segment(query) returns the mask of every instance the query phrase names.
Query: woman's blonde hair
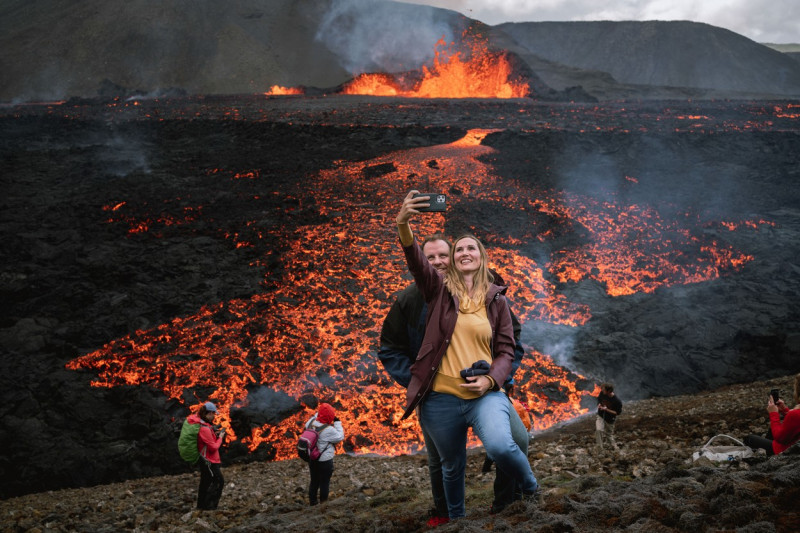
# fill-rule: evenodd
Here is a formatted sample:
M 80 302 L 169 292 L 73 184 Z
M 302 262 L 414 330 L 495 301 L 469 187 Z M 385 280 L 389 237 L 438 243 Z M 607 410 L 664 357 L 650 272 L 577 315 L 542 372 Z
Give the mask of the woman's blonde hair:
M 454 255 L 459 242 L 464 239 L 468 238 L 472 239 L 476 242 L 480 254 L 481 262 L 480 266 L 473 279 L 473 288 L 474 300 L 478 302 L 483 302 L 488 291 L 490 284 L 494 281 L 494 277 L 488 268 L 488 255 L 483 245 L 478 238 L 471 234 L 463 234 L 454 240 L 451 247 L 451 255 L 450 262 L 446 271 L 444 281 L 449 293 L 462 301 L 469 295 L 464 280 L 463 275 L 456 267 Z

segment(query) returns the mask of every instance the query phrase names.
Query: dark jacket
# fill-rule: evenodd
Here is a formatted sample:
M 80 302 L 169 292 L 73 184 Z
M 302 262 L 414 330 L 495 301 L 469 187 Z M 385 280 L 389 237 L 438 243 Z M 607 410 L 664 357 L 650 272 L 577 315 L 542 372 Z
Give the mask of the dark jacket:
M 601 391 L 598 397 L 598 405 L 604 405 L 611 410 L 615 411 L 616 415 L 608 412 L 598 410 L 598 415 L 606 422 L 610 424 L 614 424 L 617 416 L 622 413 L 622 402 L 616 395 L 610 396 Z
M 378 356 L 385 369 L 396 383 L 405 388 L 408 387 L 411 377 L 410 369 L 419 351 L 425 331 L 425 324 L 427 313 L 427 306 L 422 295 L 413 283 L 398 293 L 382 325 Z
M 456 325 L 459 303 L 447 290 L 442 277 L 423 255 L 420 247 L 415 239 L 414 244 L 403 248 L 409 269 L 414 277 L 417 286 L 425 298 L 428 308 L 425 333 L 416 361 L 411 367 L 411 377 L 407 391 L 406 409 L 402 418 L 408 417 L 429 392 Z M 515 345 L 510 310 L 504 295 L 506 288 L 492 283 L 486 296 L 486 304 L 487 316 L 492 329 L 492 362 L 489 374 L 494 380 L 497 387 L 505 382 L 511 372 Z

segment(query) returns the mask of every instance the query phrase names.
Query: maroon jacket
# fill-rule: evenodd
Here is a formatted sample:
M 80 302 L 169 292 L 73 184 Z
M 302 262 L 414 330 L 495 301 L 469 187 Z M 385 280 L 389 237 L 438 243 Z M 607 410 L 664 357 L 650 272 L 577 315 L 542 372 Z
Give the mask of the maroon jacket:
M 411 368 L 411 380 L 407 389 L 406 408 L 402 418 L 407 418 L 430 391 L 441 361 L 446 352 L 455 327 L 458 315 L 459 303 L 447 290 L 442 277 L 424 256 L 415 238 L 414 244 L 403 248 L 409 268 L 428 305 L 428 310 L 425 333 L 420 350 L 414 363 Z M 515 344 L 510 309 L 504 295 L 507 288 L 492 284 L 486 296 L 487 316 L 492 329 L 492 362 L 489 374 L 498 385 L 504 383 L 510 374 L 514 355 Z

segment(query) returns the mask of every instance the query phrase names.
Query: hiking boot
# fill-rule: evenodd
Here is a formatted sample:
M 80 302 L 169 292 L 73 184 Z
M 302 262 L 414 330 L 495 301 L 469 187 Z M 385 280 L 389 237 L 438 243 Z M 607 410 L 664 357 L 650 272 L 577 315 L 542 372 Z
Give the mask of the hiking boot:
M 502 512 L 507 506 L 506 505 L 492 504 L 490 507 L 489 514 L 492 515 Z
M 539 487 L 532 492 L 527 492 L 523 491 L 522 496 L 522 501 L 527 502 L 531 502 L 536 504 L 540 504 L 542 500 L 542 491 L 541 487 Z
M 433 516 L 428 520 L 426 524 L 428 528 L 434 528 L 446 524 L 450 521 L 449 517 Z

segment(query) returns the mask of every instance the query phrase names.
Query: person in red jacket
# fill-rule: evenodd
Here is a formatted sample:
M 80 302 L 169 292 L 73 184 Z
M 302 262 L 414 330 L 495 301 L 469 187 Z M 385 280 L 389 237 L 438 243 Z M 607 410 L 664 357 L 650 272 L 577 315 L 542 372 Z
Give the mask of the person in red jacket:
M 754 449 L 764 449 L 768 455 L 778 455 L 796 443 L 800 440 L 800 374 L 796 374 L 794 382 L 793 399 L 794 407 L 789 409 L 781 398 L 776 403 L 772 396 L 769 396 L 767 408 L 770 424 L 772 440 L 756 435 L 748 435 L 744 441 L 746 445 Z
M 217 508 L 224 485 L 224 479 L 221 472 L 221 461 L 219 451 L 225 436 L 225 428 L 217 433 L 213 424 L 218 408 L 211 402 L 207 402 L 199 409 L 198 413 L 190 415 L 188 419 L 190 423 L 201 424 L 197 439 L 198 450 L 201 456 L 198 464 L 201 476 L 198 493 L 197 508 L 203 510 L 213 510 Z

